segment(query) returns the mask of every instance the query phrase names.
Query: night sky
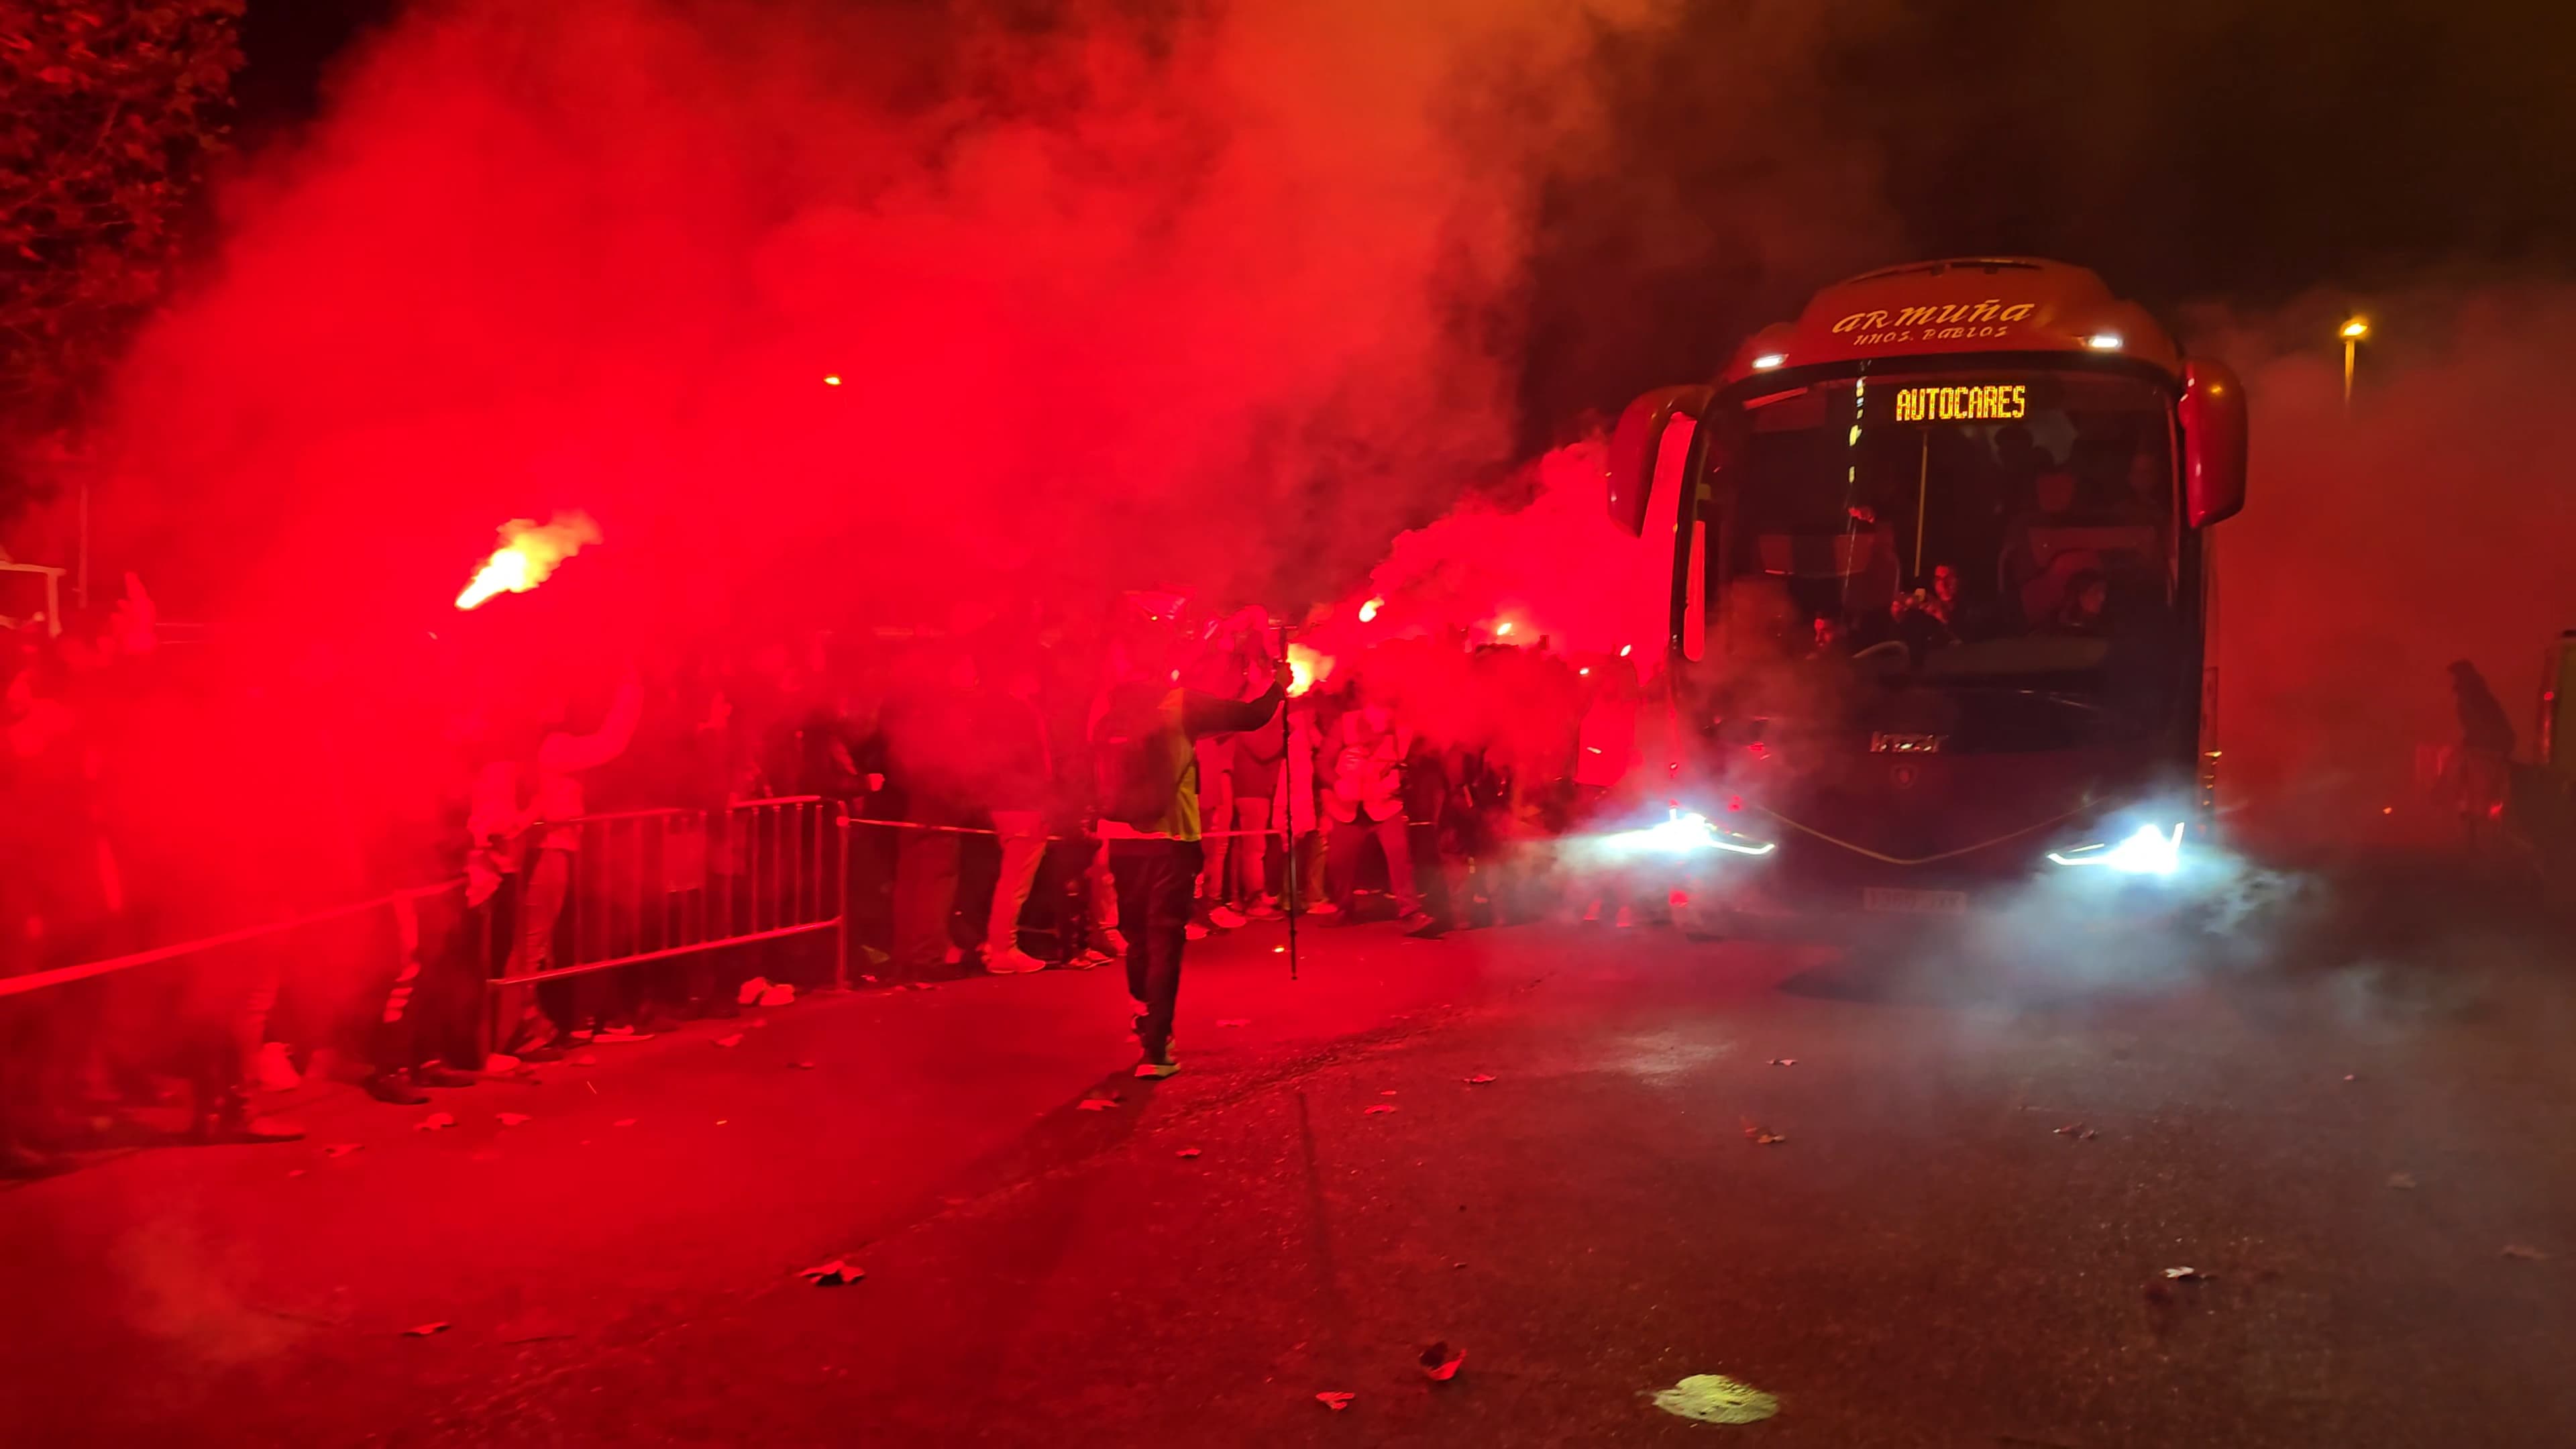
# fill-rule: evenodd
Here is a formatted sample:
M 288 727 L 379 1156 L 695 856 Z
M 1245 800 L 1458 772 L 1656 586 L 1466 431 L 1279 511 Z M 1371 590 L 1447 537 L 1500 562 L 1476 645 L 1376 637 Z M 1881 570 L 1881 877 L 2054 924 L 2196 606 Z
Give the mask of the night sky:
M 2208 300 L 2261 309 L 2320 291 L 2359 298 L 2421 282 L 2509 275 L 2564 277 L 2576 264 L 2576 93 L 2563 74 L 2576 45 L 2576 7 L 2477 0 L 2456 4 L 2355 0 L 2171 0 L 2153 6 L 2064 0 L 1858 0 L 1819 7 L 1794 52 L 1769 54 L 1747 29 L 1778 28 L 1781 6 L 1698 0 L 1675 30 L 1613 42 L 1602 60 L 1619 140 L 1615 162 L 1550 186 L 1536 258 L 1533 334 L 1523 396 L 1535 439 L 1588 408 L 1611 408 L 1643 386 L 1704 373 L 1744 332 L 1789 314 L 1816 285 L 1870 266 L 1923 257 L 1996 252 L 2078 260 L 2159 311 Z M 250 0 L 238 92 L 251 144 L 289 131 L 317 108 L 328 61 L 400 8 L 399 0 Z

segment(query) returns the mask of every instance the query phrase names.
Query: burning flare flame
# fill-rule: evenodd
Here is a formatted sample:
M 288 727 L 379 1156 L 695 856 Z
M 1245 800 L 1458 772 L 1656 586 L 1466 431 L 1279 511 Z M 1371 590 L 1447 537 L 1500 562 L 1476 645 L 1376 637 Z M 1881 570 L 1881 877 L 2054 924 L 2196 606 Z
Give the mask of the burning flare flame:
M 1291 673 L 1291 682 L 1286 694 L 1292 697 L 1303 696 L 1317 682 L 1330 673 L 1335 660 L 1304 644 L 1291 642 L 1287 647 L 1286 654 Z
M 500 527 L 502 543 L 456 600 L 456 608 L 469 611 L 502 592 L 523 593 L 543 582 L 559 562 L 579 552 L 582 547 L 602 541 L 598 526 L 584 513 L 557 514 L 542 527 L 527 519 L 513 519 Z

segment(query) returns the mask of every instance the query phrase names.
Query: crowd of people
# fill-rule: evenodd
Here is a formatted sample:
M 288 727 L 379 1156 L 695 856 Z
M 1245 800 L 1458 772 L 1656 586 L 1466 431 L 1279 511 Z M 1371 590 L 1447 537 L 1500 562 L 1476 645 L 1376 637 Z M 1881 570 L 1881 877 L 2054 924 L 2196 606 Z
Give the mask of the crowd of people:
M 605 1040 L 636 1039 L 677 1018 L 734 1010 L 744 980 L 821 985 L 834 966 L 815 938 L 694 952 L 521 989 L 490 984 L 564 966 L 581 819 L 626 810 L 724 811 L 741 801 L 815 795 L 853 822 L 831 866 L 844 874 L 851 951 L 892 980 L 1127 964 L 1143 1074 L 1171 1071 L 1170 1028 L 1182 944 L 1297 911 L 1319 924 L 1384 920 L 1423 936 L 1532 916 L 1563 895 L 1543 842 L 1615 806 L 1643 760 L 1640 674 L 1628 660 L 1468 642 L 1463 633 L 1394 639 L 1292 679 L 1278 630 L 1256 609 L 1213 615 L 1172 599 L 1127 596 L 1091 620 L 1007 614 L 940 629 L 657 650 L 593 668 L 500 668 L 434 636 L 392 649 L 168 640 L 139 581 L 119 604 L 60 633 L 22 627 L 8 637 L 0 844 L 0 983 L 50 974 L 42 988 L 0 996 L 0 1171 L 23 1173 L 159 1115 L 196 1140 L 287 1140 L 297 1129 L 253 1110 L 262 1094 L 324 1071 L 397 1103 Z M 712 847 L 689 870 L 730 869 Z M 68 968 L 125 963 L 77 980 Z

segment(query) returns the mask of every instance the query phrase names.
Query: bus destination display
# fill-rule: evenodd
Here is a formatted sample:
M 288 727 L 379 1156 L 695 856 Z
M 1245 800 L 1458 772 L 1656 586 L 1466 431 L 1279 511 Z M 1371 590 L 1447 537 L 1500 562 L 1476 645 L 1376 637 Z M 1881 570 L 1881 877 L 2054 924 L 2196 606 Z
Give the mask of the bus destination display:
M 1994 384 L 1990 385 L 1949 385 L 1902 387 L 1894 392 L 1893 417 L 1894 422 L 1981 421 L 2022 419 L 2027 413 L 2026 384 Z

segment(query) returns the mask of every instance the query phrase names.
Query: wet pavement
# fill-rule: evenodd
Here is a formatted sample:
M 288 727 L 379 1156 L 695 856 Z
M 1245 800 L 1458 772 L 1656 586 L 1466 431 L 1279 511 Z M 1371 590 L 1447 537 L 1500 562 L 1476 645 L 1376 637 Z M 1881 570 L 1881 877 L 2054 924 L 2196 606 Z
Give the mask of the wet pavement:
M 2576 1436 L 2576 994 L 2547 943 L 2455 932 L 2330 967 L 2182 953 L 2155 969 L 1786 942 L 1685 943 L 1668 931 L 1529 926 L 1410 942 L 1384 926 L 1312 931 L 1293 986 L 1274 925 L 1193 947 L 1179 1027 L 1180 1077 L 1135 1082 L 1118 975 L 1066 972 L 823 997 L 667 1035 L 405 1110 L 334 1090 L 307 1108 L 304 1144 L 138 1152 L 1 1195 L 0 1440 L 12 1443 L 1471 1445 L 1750 1442 L 1819 1445 L 2566 1445 Z M 1776 1395 L 1777 1416 L 1747 1427 L 1691 1423 L 1656 1408 L 1652 1392 L 1708 1372 Z M 1467 1355 L 1454 1380 L 1429 1382 L 1416 1358 L 1437 1340 Z M 817 1288 L 798 1272 L 837 1258 L 865 1271 L 859 1283 Z

